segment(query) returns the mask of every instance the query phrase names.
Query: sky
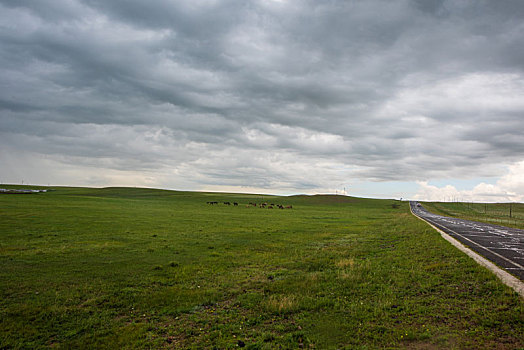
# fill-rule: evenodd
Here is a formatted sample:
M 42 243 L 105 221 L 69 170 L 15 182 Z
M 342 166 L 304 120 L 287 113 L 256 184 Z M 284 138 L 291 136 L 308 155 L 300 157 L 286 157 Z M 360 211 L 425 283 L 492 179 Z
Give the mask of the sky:
M 334 193 L 377 198 L 409 198 L 421 200 L 524 201 L 524 1 L 408 0 L 403 1 L 199 0 L 184 1 L 166 0 L 0 0 L 0 183 L 83 186 L 130 186 L 202 191 L 290 194 Z

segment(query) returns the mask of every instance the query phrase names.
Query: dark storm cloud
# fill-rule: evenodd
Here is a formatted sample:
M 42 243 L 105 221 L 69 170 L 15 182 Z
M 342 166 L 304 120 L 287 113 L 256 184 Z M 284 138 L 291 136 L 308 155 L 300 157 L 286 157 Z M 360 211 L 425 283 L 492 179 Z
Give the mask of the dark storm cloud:
M 379 181 L 398 180 L 424 180 L 432 177 L 500 175 L 500 165 L 522 160 L 524 120 L 522 96 L 524 92 L 524 3 L 520 1 L 232 1 L 141 1 L 3 0 L 0 4 L 0 147 L 82 165 L 127 171 L 144 169 L 193 178 L 195 184 L 234 185 L 267 188 L 327 188 L 349 176 Z

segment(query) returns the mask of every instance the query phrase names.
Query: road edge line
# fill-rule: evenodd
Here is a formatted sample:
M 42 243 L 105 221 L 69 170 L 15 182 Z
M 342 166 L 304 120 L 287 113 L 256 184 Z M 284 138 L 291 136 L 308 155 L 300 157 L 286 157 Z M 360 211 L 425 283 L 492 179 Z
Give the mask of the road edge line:
M 431 223 L 427 221 L 413 213 L 411 206 L 411 202 L 409 205 L 410 211 L 412 215 L 429 225 L 442 235 L 442 237 L 454 246 L 466 254 L 470 257 L 476 262 L 480 265 L 483 266 L 493 272 L 503 283 L 511 288 L 520 295 L 521 298 L 524 298 L 524 283 L 517 278 L 502 269 L 493 263 L 470 249 L 466 246 Z

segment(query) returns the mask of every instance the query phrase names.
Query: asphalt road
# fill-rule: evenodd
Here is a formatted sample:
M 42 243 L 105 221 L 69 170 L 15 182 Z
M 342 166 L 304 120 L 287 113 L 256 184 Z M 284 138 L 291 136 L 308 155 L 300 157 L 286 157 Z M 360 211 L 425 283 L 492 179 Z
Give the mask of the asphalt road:
M 460 219 L 437 215 L 429 212 L 419 202 L 410 202 L 412 211 L 415 215 L 432 224 L 485 258 L 491 261 L 509 273 L 524 281 L 524 230 Z

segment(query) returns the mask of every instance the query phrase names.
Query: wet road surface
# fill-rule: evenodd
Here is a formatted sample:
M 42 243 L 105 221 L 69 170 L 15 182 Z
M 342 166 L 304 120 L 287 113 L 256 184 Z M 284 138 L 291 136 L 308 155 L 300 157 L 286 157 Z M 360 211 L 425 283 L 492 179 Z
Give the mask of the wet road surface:
M 412 201 L 410 204 L 412 212 L 417 216 L 430 223 L 462 243 L 480 255 L 496 264 L 509 273 L 524 281 L 524 230 L 460 219 L 437 215 L 429 212 L 419 203 Z

